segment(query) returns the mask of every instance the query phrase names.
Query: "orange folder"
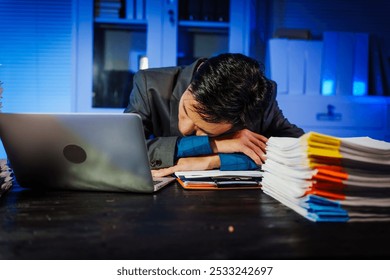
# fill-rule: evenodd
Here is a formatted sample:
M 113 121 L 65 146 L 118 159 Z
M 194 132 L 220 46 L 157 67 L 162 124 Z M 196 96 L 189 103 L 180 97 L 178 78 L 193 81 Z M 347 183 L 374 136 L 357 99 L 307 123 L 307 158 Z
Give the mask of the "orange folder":
M 178 178 L 176 178 L 176 179 L 184 189 L 191 190 L 232 190 L 253 189 L 261 189 L 261 184 L 254 185 L 234 184 L 224 185 L 222 186 L 212 182 L 191 182 L 187 181 L 185 182 Z

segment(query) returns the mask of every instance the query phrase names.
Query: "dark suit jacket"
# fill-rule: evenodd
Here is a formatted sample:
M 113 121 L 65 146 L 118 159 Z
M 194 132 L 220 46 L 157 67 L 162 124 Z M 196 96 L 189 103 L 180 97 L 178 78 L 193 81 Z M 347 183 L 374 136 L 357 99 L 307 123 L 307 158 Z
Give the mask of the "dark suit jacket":
M 125 113 L 136 113 L 140 115 L 142 119 L 147 143 L 151 167 L 158 168 L 173 166 L 177 139 L 182 136 L 178 129 L 178 107 L 181 96 L 185 91 L 190 83 L 194 72 L 201 60 L 197 60 L 193 64 L 183 67 L 170 67 L 149 69 L 138 71 L 134 77 L 134 83 L 128 107 L 125 109 Z M 259 121 L 254 131 L 267 137 L 274 136 L 282 136 L 299 137 L 304 133 L 303 130 L 290 123 L 283 115 L 277 104 L 276 97 L 276 86 L 275 84 L 270 103 L 263 116 L 259 115 Z

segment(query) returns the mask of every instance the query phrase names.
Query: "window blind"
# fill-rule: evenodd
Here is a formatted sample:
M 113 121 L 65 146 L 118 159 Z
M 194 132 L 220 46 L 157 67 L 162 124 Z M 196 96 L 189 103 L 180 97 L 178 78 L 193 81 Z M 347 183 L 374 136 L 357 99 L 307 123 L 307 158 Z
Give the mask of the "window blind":
M 0 5 L 0 80 L 4 82 L 3 103 L 3 112 L 66 112 L 72 109 L 72 80 L 73 64 L 72 60 L 73 42 L 72 38 L 73 18 L 73 0 L 41 0 L 37 1 L 31 0 L 2 0 Z

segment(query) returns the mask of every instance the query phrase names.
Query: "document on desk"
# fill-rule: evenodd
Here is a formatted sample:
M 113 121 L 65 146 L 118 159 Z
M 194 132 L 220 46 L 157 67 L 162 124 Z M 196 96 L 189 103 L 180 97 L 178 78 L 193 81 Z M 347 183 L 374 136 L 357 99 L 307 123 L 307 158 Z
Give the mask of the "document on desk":
M 176 172 L 175 175 L 178 181 L 184 189 L 211 190 L 241 189 L 260 189 L 261 187 L 262 171 L 258 170 L 232 171 L 210 170 L 206 170 L 204 171 L 190 171 Z

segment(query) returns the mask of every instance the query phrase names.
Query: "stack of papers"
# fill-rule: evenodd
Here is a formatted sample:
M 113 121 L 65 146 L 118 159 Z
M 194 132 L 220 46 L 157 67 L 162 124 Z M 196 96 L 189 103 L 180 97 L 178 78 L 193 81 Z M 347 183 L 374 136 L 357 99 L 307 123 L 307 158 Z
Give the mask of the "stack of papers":
M 3 159 L 4 160 L 0 160 L 0 197 L 8 191 L 9 191 L 12 186 L 13 182 L 13 174 L 12 170 L 8 167 L 7 162 L 7 161 Z
M 267 143 L 267 159 L 262 168 L 264 172 L 262 182 L 263 191 L 310 220 L 315 221 L 334 221 L 338 222 L 351 221 L 390 221 L 390 143 L 373 139 L 368 137 L 338 138 L 313 132 L 309 132 L 299 138 L 293 138 L 271 137 Z
M 203 171 L 190 171 L 176 172 L 175 175 L 178 181 L 183 188 L 188 189 L 212 190 L 233 189 L 259 189 L 261 186 L 262 173 L 260 170 L 244 171 L 231 171 L 209 170 Z

